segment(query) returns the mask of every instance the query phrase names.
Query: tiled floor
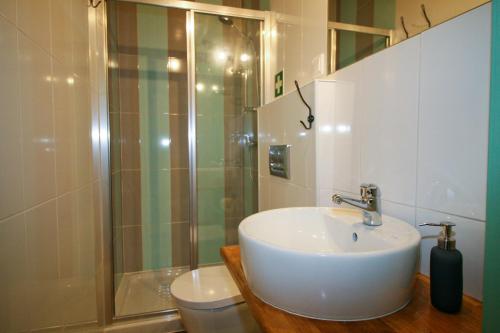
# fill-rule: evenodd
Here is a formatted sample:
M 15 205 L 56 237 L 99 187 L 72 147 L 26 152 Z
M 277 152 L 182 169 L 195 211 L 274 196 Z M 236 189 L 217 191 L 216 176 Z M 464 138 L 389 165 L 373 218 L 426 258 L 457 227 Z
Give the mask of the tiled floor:
M 115 298 L 116 316 L 122 316 L 160 311 L 175 308 L 175 304 L 170 293 L 170 285 L 177 276 L 189 271 L 189 267 L 177 267 L 175 268 L 168 268 L 152 271 L 145 271 L 129 273 L 125 273 L 123 276 Z

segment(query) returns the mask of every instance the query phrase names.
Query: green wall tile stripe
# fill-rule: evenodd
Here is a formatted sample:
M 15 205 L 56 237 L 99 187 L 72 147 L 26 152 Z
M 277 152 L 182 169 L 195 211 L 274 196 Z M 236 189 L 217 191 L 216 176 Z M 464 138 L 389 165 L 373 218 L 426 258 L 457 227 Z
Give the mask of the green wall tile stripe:
M 395 0 L 375 0 L 374 13 L 373 18 L 373 26 L 375 27 L 389 29 L 394 29 L 395 25 L 396 7 Z M 385 47 L 385 42 L 386 38 L 378 36 L 373 36 L 373 51 L 374 53 L 384 49 Z
M 224 190 L 224 99 L 223 93 L 217 93 L 212 90 L 213 85 L 222 88 L 224 84 L 224 79 L 225 66 L 216 60 L 215 52 L 225 50 L 224 40 L 222 32 L 223 26 L 215 15 L 195 14 L 195 46 L 196 80 L 197 84 L 203 84 L 204 89 L 196 92 L 197 130 L 198 214 L 198 256 L 200 265 L 217 263 L 221 261 L 218 249 L 224 244 L 225 235 L 224 222 L 225 201 Z
M 367 26 L 373 26 L 374 16 L 374 0 L 357 0 L 358 7 L 356 20 L 357 24 Z M 356 51 L 356 60 L 359 60 L 373 53 L 373 38 L 371 35 L 358 33 L 355 35 Z
M 486 243 L 484 297 L 484 313 L 483 332 L 488 333 L 493 333 L 500 332 L 500 0 L 492 0 L 492 61 L 490 99 L 491 97 L 490 114 L 489 147 L 488 179 L 487 204 Z
M 149 5 L 137 5 L 137 23 L 139 66 L 139 98 L 141 149 L 141 198 L 143 234 L 143 269 L 155 269 L 171 266 L 172 262 L 172 249 L 170 244 L 171 226 L 170 184 L 171 180 L 170 163 L 170 133 L 168 111 L 169 106 L 167 61 L 168 39 L 167 9 Z
M 329 0 L 329 11 L 330 19 L 345 23 L 377 27 L 390 29 L 394 27 L 396 5 L 394 0 Z M 385 48 L 385 38 L 352 32 L 342 31 L 337 33 L 337 66 L 339 69 L 349 65 L 367 56 Z
M 336 34 L 338 39 L 337 42 L 338 47 L 337 50 L 337 67 L 340 68 L 344 67 L 355 62 L 356 44 L 355 34 L 351 32 L 344 31 L 340 31 Z M 339 5 L 338 16 L 340 22 L 356 24 L 357 1 L 349 0 L 339 0 Z
M 390 29 L 394 29 L 395 25 L 396 9 L 396 5 L 395 0 L 374 0 L 373 26 L 379 28 Z

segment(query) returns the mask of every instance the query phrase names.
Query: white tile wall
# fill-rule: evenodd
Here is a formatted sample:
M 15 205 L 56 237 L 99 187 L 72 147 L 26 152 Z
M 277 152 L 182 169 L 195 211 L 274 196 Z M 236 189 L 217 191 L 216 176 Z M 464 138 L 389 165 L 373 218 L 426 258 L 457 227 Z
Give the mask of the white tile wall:
M 0 48 L 2 51 L 2 61 L 0 61 L 0 71 L 4 77 L 10 77 L 10 80 L 0 80 L 0 120 L 0 124 L 9 124 L 9 126 L 3 126 L 0 132 L 0 156 L 9 156 L 9 159 L 3 159 L 2 166 L 2 172 L 0 172 L 0 199 L 0 220 L 23 209 L 22 169 L 18 166 L 22 165 L 22 136 L 21 115 L 19 111 L 20 105 L 20 100 L 18 94 L 18 86 L 19 82 L 17 54 L 17 33 L 15 27 L 9 23 L 6 19 L 0 16 Z
M 321 159 L 321 163 L 316 163 L 316 188 L 318 197 L 318 191 L 325 187 L 329 188 L 328 184 L 332 184 L 334 173 L 332 172 L 335 157 L 332 153 L 332 147 L 331 143 L 336 144 L 335 131 L 331 124 L 335 122 L 335 118 L 336 114 L 333 112 L 335 109 L 336 94 L 342 93 L 333 81 L 314 81 L 314 103 L 312 104 L 315 121 L 313 124 L 316 135 L 316 156 Z
M 23 332 L 29 330 L 29 322 L 26 317 L 26 311 L 28 303 L 27 278 L 28 277 L 27 270 L 26 236 L 26 226 L 24 214 L 20 214 L 4 220 L 0 223 L 0 244 L 2 244 L 2 249 L 0 252 L 0 266 L 9 268 L 0 270 L 0 293 L 2 296 L 2 302 L 0 302 L 0 322 L 2 331 L 9 332 Z
M 467 14 L 450 21 L 422 34 L 420 99 L 418 183 L 418 206 L 474 219 L 485 220 L 488 127 L 491 20 L 491 5 L 487 4 Z
M 50 0 L 39 0 L 35 1 L 29 0 L 17 0 L 17 26 L 36 43 L 40 47 L 46 51 L 50 50 L 50 45 L 51 33 L 50 29 L 51 23 L 51 5 Z
M 51 58 L 48 53 L 22 33 L 18 34 L 19 42 L 19 60 L 21 103 L 21 112 L 23 127 L 23 169 L 25 204 L 25 209 L 45 201 L 55 196 L 55 159 L 53 114 Z
M 383 197 L 387 200 L 408 205 L 415 205 L 416 178 L 418 101 L 419 39 L 411 39 L 383 52 L 367 58 L 362 64 L 362 78 L 360 85 L 362 98 L 358 99 L 358 103 L 355 109 L 359 115 L 361 158 L 360 163 L 361 169 L 360 179 L 362 183 L 374 183 L 379 185 L 383 192 Z
M 86 0 L 0 0 L 0 98 L 0 226 L 0 295 L 0 332 L 16 332 L 33 331 L 50 327 L 62 331 L 63 326 L 97 321 L 95 274 L 95 225 L 100 217 L 96 200 L 99 195 L 100 174 L 92 165 L 100 163 L 98 146 L 92 145 L 92 128 L 96 129 L 95 112 L 90 106 L 89 57 L 89 18 L 93 17 L 93 10 L 89 13 Z M 99 142 L 99 128 L 94 138 Z M 102 49 L 99 53 L 104 65 Z
M 316 155 L 316 204 L 331 206 L 331 194 L 358 195 L 360 182 L 374 182 L 382 188 L 382 213 L 399 218 L 413 225 L 424 222 L 436 222 L 447 220 L 457 223 L 457 246 L 464 255 L 464 293 L 482 299 L 482 283 L 485 207 L 489 85 L 489 34 L 491 5 L 487 4 L 404 42 L 367 58 L 305 88 L 309 95 L 314 94 L 315 130 L 305 133 L 313 137 L 305 143 L 315 145 Z M 262 154 L 269 139 L 282 143 L 302 131 L 289 120 L 299 116 L 300 103 L 290 94 L 264 107 L 259 116 L 261 163 L 267 163 L 267 157 Z M 306 188 L 288 198 L 283 191 L 290 190 L 282 184 L 270 183 L 267 169 L 261 168 L 261 189 L 266 191 L 261 197 L 261 207 L 269 208 L 308 204 Z M 422 229 L 421 272 L 428 274 L 429 250 L 435 243 L 439 230 Z M 300 152 L 305 156 L 311 148 L 304 146 Z M 296 201 L 304 196 L 302 203 Z M 303 179 L 305 175 L 293 179 Z
M 17 17 L 17 0 L 0 0 L 0 15 L 4 15 L 10 22 L 15 23 L 16 23 Z
M 272 29 L 274 38 L 274 45 L 271 69 L 268 74 L 271 84 L 267 89 L 268 95 L 267 102 L 274 100 L 274 75 L 284 68 L 284 93 L 290 92 L 295 89 L 294 80 L 298 80 L 300 84 L 304 85 L 326 74 L 327 11 L 328 7 L 327 0 L 317 0 L 313 1 L 303 0 L 270 0 L 270 10 L 276 13 Z
M 259 204 L 260 210 L 264 210 L 289 206 L 300 206 L 315 205 L 315 160 L 316 156 L 314 140 L 315 128 L 309 131 L 305 130 L 299 122 L 301 120 L 305 121 L 308 112 L 295 91 L 259 109 L 258 125 L 259 133 Z M 269 145 L 287 144 L 291 145 L 290 154 L 290 173 L 292 177 L 288 180 L 269 175 L 268 160 Z M 314 83 L 302 88 L 303 97 L 314 107 Z
M 334 104 L 330 112 L 333 113 L 333 123 L 324 126 L 329 126 L 333 132 L 333 141 L 331 142 L 329 154 L 333 156 L 334 164 L 330 167 L 332 180 L 330 184 L 328 179 L 322 179 L 317 182 L 322 188 L 331 189 L 334 183 L 336 189 L 347 192 L 358 193 L 360 181 L 361 163 L 361 148 L 360 141 L 361 129 L 360 122 L 361 114 L 355 110 L 358 106 L 358 101 L 362 99 L 360 85 L 361 67 L 357 66 L 351 66 L 339 73 L 338 80 L 335 85 L 335 99 Z
M 350 169 L 349 148 L 352 154 L 360 146 L 360 182 L 373 182 L 381 186 L 383 212 L 413 223 L 448 219 L 460 224 L 457 229 L 458 247 L 464 252 L 464 292 L 481 299 L 485 209 L 489 86 L 490 8 L 488 4 L 479 8 L 342 70 L 332 76 L 347 93 L 335 95 L 343 101 L 335 102 L 334 115 L 343 114 L 345 119 L 352 119 L 351 128 L 354 133 L 346 151 L 340 150 L 345 158 L 335 159 L 333 171 L 340 170 L 341 177 L 334 176 L 332 188 L 357 193 L 346 180 L 356 168 Z M 422 273 L 428 274 L 429 249 L 436 243 L 427 239 L 422 242 Z M 426 230 L 426 234 L 438 235 L 439 230 Z M 358 89 L 354 93 L 345 88 Z M 464 37 L 472 43 L 463 43 Z

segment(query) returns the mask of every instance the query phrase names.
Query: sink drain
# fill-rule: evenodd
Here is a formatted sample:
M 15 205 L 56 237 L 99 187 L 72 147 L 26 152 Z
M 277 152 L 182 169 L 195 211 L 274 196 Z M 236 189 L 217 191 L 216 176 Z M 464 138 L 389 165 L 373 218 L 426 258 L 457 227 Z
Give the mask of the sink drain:
M 355 243 L 358 239 L 358 237 L 357 233 L 354 232 L 352 235 L 352 238 Z

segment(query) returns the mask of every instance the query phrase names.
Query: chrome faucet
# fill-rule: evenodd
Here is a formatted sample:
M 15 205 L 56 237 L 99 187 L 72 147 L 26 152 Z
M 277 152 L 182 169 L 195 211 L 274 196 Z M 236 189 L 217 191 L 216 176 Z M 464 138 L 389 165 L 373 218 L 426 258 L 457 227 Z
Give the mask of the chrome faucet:
M 337 204 L 346 203 L 355 207 L 362 209 L 363 213 L 363 223 L 369 226 L 378 226 L 382 225 L 381 213 L 380 191 L 378 186 L 373 184 L 361 184 L 360 189 L 361 199 L 357 199 L 345 197 L 335 193 L 332 197 L 332 201 Z

